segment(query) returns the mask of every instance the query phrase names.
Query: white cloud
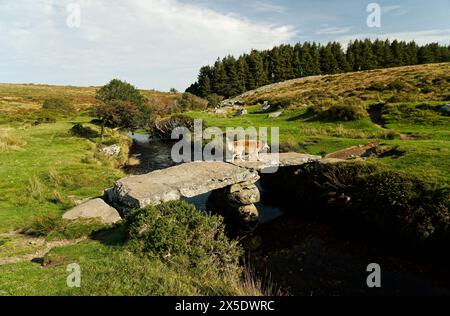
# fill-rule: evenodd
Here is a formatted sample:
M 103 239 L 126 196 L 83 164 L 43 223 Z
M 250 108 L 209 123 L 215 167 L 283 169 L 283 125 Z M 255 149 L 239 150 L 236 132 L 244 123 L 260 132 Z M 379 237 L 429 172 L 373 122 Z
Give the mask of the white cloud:
M 450 29 L 436 29 L 434 30 L 428 30 L 408 32 L 377 33 L 356 34 L 350 35 L 342 36 L 337 39 L 340 43 L 346 46 L 349 41 L 356 39 L 363 39 L 367 38 L 372 39 L 388 39 L 393 40 L 414 41 L 421 45 L 429 43 L 436 42 L 445 45 L 450 45 Z
M 348 26 L 346 27 L 325 27 L 316 31 L 316 34 L 321 35 L 329 35 L 344 34 L 349 32 L 349 31 L 353 28 Z
M 272 3 L 260 1 L 253 1 L 248 4 L 254 11 L 259 12 L 278 13 L 283 13 L 287 10 L 284 6 L 278 5 Z
M 405 14 L 409 11 L 402 6 L 400 5 L 392 5 L 390 6 L 382 6 L 381 9 L 382 14 L 389 14 L 395 16 L 400 16 Z
M 199 67 L 206 63 L 212 63 L 217 57 L 229 54 L 239 54 L 252 48 L 261 49 L 289 41 L 296 35 L 291 26 L 279 26 L 254 22 L 244 17 L 227 15 L 196 5 L 184 4 L 176 0 L 80 0 L 76 1 L 40 0 L 17 0 L 6 3 L 0 1 L 0 55 L 4 61 L 9 61 L 10 67 L 0 73 L 0 81 L 24 81 L 79 84 L 101 84 L 114 77 L 120 77 L 141 87 L 167 89 L 173 86 L 181 90 L 194 80 Z M 81 5 L 81 28 L 67 28 L 66 21 L 67 16 L 66 5 L 75 1 Z

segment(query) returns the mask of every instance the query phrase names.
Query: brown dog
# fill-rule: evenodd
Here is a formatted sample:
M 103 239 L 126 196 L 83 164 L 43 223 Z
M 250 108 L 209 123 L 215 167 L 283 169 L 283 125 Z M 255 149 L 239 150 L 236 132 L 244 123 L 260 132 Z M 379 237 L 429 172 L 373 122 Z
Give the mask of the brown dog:
M 226 139 L 227 150 L 232 153 L 232 161 L 233 163 L 238 156 L 241 161 L 244 161 L 244 154 L 247 153 L 249 154 L 249 159 L 254 156 L 259 161 L 261 161 L 259 154 L 262 150 L 270 150 L 270 147 L 262 141 L 250 140 L 240 140 L 232 142 Z

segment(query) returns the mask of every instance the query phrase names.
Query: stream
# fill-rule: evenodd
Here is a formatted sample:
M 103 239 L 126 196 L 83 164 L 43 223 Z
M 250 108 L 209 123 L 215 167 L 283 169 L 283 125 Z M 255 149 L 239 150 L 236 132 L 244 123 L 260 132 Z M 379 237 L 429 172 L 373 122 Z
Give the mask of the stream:
M 130 156 L 138 158 L 140 161 L 139 165 L 124 168 L 126 172 L 134 175 L 145 174 L 153 171 L 171 167 L 177 165 L 177 164 L 172 161 L 171 156 L 172 143 L 156 140 L 150 140 L 150 135 L 135 133 L 133 134 L 129 133 L 133 140 L 133 144 L 130 150 Z M 256 184 L 260 190 L 261 194 L 261 202 L 255 204 L 260 214 L 260 222 L 265 223 L 280 217 L 283 213 L 282 209 L 274 206 L 271 204 L 267 195 L 261 186 L 259 180 Z M 206 210 L 206 203 L 211 193 L 207 193 L 193 198 L 185 199 L 188 203 L 195 205 L 199 210 L 204 211 Z
M 253 232 L 239 237 L 246 253 L 245 260 L 252 268 L 253 273 L 260 279 L 268 294 L 301 295 L 299 296 L 384 295 L 450 295 L 450 272 L 447 268 L 450 262 L 431 254 L 408 247 L 402 247 L 402 244 L 363 228 L 347 226 L 342 223 L 327 222 L 313 218 L 306 218 L 301 215 L 302 205 L 294 204 L 286 206 L 277 206 L 277 199 L 264 190 L 259 182 L 257 184 L 261 192 L 261 202 L 256 205 L 260 213 L 260 227 Z M 171 158 L 172 143 L 153 140 L 149 141 L 149 134 L 130 134 L 133 140 L 133 145 L 130 150 L 130 157 L 138 158 L 141 163 L 125 168 L 126 173 L 135 175 L 147 173 L 176 165 Z M 378 263 L 382 268 L 382 288 L 369 288 L 366 283 L 368 275 L 367 266 L 371 263 Z M 204 212 L 210 193 L 185 200 Z

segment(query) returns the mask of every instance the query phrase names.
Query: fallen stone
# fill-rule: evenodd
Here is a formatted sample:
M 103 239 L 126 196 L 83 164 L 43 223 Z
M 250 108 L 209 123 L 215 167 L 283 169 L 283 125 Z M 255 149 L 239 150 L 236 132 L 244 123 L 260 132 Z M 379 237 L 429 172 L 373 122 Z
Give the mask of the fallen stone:
M 101 198 L 97 198 L 88 201 L 82 204 L 77 206 L 64 214 L 63 218 L 68 220 L 87 219 L 92 219 L 96 218 L 100 219 L 102 223 L 107 224 L 112 224 L 120 221 L 121 219 L 120 215 L 117 210 L 107 204 Z
M 442 109 L 443 113 L 446 115 L 450 115 L 450 104 L 447 104 L 443 106 Z
M 148 174 L 128 177 L 117 181 L 111 195 L 115 205 L 121 205 L 125 209 L 141 208 L 151 205 L 157 205 L 161 203 L 176 200 L 183 198 L 191 198 L 197 196 L 238 183 L 249 181 L 254 183 L 259 180 L 259 176 L 256 172 L 227 163 L 221 162 L 194 162 L 180 165 L 162 170 L 155 171 Z

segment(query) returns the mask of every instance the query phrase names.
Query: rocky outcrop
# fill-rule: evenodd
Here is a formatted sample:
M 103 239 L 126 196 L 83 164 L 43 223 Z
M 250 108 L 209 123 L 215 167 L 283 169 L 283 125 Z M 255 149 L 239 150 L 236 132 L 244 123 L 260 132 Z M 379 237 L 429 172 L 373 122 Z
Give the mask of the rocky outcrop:
M 107 200 L 109 202 L 125 211 L 136 208 L 141 208 L 183 198 L 189 198 L 197 196 L 219 189 L 231 186 L 237 183 L 247 182 L 254 183 L 260 178 L 257 172 L 226 163 L 222 162 L 194 162 L 180 165 L 162 170 L 155 171 L 144 175 L 133 176 L 117 181 L 114 187 L 106 192 Z
M 102 223 L 107 224 L 112 224 L 120 221 L 121 217 L 117 210 L 105 203 L 105 201 L 99 198 L 95 198 L 97 199 L 90 200 L 79 205 L 64 214 L 63 218 L 68 220 L 87 219 L 92 219 L 96 218 L 100 219 Z

